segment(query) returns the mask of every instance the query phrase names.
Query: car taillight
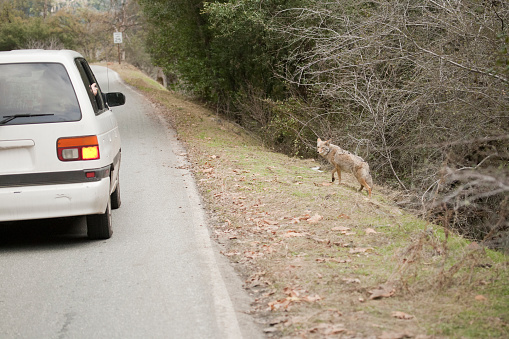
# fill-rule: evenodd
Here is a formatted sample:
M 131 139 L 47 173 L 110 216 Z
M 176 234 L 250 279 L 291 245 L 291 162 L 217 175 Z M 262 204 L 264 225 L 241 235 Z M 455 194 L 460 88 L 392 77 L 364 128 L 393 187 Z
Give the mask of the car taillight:
M 91 160 L 95 160 L 100 158 L 98 141 L 97 136 L 81 136 L 83 137 L 60 138 L 57 142 L 57 153 L 59 160 L 64 161 Z

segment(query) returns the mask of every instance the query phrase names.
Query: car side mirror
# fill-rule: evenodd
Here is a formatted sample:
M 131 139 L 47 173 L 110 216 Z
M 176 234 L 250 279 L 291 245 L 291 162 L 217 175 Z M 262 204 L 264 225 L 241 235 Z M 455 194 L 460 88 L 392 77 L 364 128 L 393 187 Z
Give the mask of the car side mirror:
M 123 93 L 119 92 L 109 92 L 111 93 L 106 93 L 106 101 L 108 105 L 108 106 L 112 107 L 124 105 L 126 100 L 125 96 Z

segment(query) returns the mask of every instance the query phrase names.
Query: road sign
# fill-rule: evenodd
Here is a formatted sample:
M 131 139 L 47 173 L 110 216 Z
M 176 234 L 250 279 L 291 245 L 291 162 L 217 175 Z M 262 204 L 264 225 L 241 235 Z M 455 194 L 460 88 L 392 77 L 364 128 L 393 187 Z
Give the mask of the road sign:
M 114 32 L 113 35 L 114 39 L 114 43 L 119 44 L 123 42 L 122 36 L 122 32 Z

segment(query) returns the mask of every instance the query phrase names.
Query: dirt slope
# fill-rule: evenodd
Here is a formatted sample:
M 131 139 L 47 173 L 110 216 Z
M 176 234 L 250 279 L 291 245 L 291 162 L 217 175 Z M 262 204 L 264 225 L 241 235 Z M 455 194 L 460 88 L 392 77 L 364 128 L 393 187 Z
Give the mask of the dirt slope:
M 131 66 L 110 65 L 130 84 L 151 98 L 157 111 L 170 121 L 187 147 L 188 156 L 211 217 L 211 233 L 244 281 L 246 290 L 254 297 L 251 312 L 262 324 L 268 337 L 336 338 L 436 338 L 445 337 L 494 338 L 507 336 L 509 319 L 508 261 L 506 256 L 485 249 L 437 226 L 429 224 L 396 207 L 390 197 L 399 193 L 383 189 L 383 183 L 375 183 L 372 199 L 368 199 L 365 192 L 357 193 L 358 184 L 351 175 L 344 174 L 342 184 L 331 184 L 327 166 L 317 160 L 292 158 L 264 149 L 262 142 L 241 128 L 215 115 L 213 111 L 164 89 Z

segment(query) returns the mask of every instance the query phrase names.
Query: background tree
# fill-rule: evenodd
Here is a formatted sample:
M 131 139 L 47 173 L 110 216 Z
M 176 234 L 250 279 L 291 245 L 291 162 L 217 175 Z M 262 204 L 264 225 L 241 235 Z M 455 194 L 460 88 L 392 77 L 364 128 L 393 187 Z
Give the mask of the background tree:
M 120 31 L 124 33 L 123 51 L 128 51 L 127 58 L 131 63 L 149 70 L 150 61 L 143 42 L 145 33 L 140 24 L 140 10 L 137 2 L 133 0 L 89 0 L 89 6 L 81 6 L 86 2 L 72 2 L 63 7 L 57 7 L 52 0 L 0 0 L 0 50 L 7 50 L 23 48 L 35 48 L 56 49 L 67 48 L 79 51 L 91 61 L 102 60 L 117 60 L 117 50 L 113 43 L 113 32 Z
M 183 1 L 139 0 L 150 26 L 149 45 L 154 61 L 177 79 L 172 87 L 191 92 L 214 104 L 221 113 L 254 130 L 263 133 L 264 137 L 270 138 L 269 143 L 293 144 L 294 138 L 287 134 L 295 134 L 292 127 L 295 123 L 284 114 L 278 113 L 279 108 L 286 110 L 279 103 L 289 97 L 284 80 L 275 76 L 274 71 L 275 66 L 287 51 L 281 48 L 283 36 L 272 35 L 269 24 L 273 15 L 288 6 L 295 6 L 303 2 L 296 0 L 278 1 L 274 0 L 266 1 L 243 0 L 206 2 L 202 1 Z M 289 127 L 281 129 L 280 125 Z
M 207 29 L 205 19 L 202 15 L 203 1 L 193 0 L 139 0 L 148 22 L 148 47 L 155 64 L 162 67 L 166 73 L 179 79 L 179 87 L 183 90 L 193 92 L 205 98 L 211 98 L 213 90 L 213 79 L 208 57 L 209 53 L 209 33 Z

